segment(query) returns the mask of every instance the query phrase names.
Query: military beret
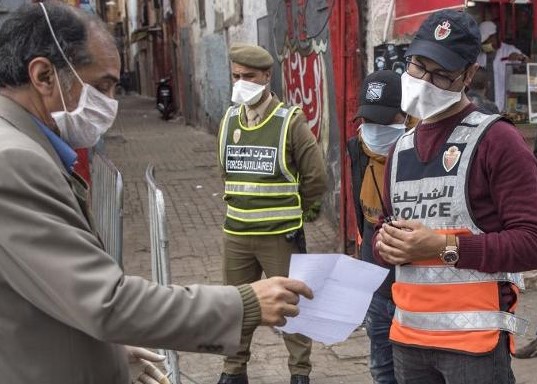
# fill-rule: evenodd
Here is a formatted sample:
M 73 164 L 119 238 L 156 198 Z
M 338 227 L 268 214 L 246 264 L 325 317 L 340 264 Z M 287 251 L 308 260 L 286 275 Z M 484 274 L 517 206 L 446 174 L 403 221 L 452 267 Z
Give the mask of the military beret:
M 252 68 L 265 70 L 271 68 L 273 65 L 274 60 L 269 52 L 260 46 L 240 43 L 234 43 L 230 48 L 229 53 L 229 57 L 232 62 Z

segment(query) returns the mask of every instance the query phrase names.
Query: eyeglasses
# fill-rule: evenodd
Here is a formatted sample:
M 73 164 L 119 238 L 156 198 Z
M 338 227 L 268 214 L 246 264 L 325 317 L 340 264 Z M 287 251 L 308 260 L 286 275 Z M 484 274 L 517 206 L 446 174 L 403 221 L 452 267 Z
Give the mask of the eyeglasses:
M 442 75 L 436 72 L 429 71 L 423 66 L 417 63 L 411 61 L 411 59 L 407 59 L 406 66 L 406 72 L 411 76 L 415 78 L 422 79 L 424 78 L 426 74 L 430 74 L 430 82 L 437 87 L 441 89 L 447 90 L 451 87 L 453 83 L 463 76 L 464 72 L 460 74 L 460 75 L 453 79 L 445 75 Z

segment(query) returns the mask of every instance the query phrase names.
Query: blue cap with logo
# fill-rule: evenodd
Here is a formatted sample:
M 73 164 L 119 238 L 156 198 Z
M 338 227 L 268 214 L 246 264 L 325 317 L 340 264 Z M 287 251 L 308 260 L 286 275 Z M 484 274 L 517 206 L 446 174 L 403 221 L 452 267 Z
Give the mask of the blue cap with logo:
M 432 13 L 421 25 L 416 35 L 405 54 L 407 56 L 418 55 L 433 60 L 444 68 L 449 71 L 459 70 L 465 68 L 469 65 L 475 63 L 480 52 L 481 46 L 481 37 L 479 27 L 474 18 L 466 12 L 447 9 Z

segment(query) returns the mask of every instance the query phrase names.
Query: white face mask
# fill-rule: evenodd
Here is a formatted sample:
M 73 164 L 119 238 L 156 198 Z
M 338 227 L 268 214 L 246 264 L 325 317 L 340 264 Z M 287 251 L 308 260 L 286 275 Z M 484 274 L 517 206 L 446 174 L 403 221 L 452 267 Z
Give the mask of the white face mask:
M 117 113 L 118 105 L 117 101 L 108 97 L 88 84 L 82 82 L 83 86 L 77 108 L 72 111 L 67 111 L 64 101 L 59 80 L 58 82 L 61 97 L 64 104 L 64 111 L 52 112 L 51 115 L 55 122 L 60 132 L 60 136 L 74 149 L 83 148 L 90 148 L 97 144 L 100 138 L 112 125 L 115 119 Z
M 243 80 L 238 80 L 233 86 L 231 101 L 237 104 L 252 105 L 256 104 L 261 98 L 266 86 L 251 82 Z
M 440 89 L 427 81 L 415 78 L 405 72 L 401 77 L 402 92 L 401 109 L 412 116 L 424 120 L 434 116 L 444 111 L 454 104 L 460 101 L 462 96 L 462 91 L 457 92 Z
M 486 44 L 482 44 L 481 47 L 482 51 L 486 53 L 491 53 L 495 51 L 495 49 L 492 43 L 488 43 Z
M 67 110 L 61 86 L 56 68 L 54 68 L 55 75 L 61 98 L 64 110 L 51 113 L 51 117 L 55 120 L 57 126 L 60 132 L 60 136 L 74 149 L 81 148 L 90 148 L 97 144 L 100 137 L 110 128 L 114 121 L 117 114 L 118 102 L 100 92 L 89 84 L 83 82 L 61 48 L 53 30 L 46 9 L 42 3 L 39 3 L 43 11 L 53 38 L 60 52 L 70 68 L 82 86 L 80 97 L 76 110 L 70 111 Z
M 405 131 L 406 126 L 403 124 L 398 124 L 384 125 L 373 123 L 363 123 L 360 127 L 361 136 L 364 142 L 369 149 L 376 154 L 384 156 L 388 155 L 390 148 L 394 145 L 397 140 Z

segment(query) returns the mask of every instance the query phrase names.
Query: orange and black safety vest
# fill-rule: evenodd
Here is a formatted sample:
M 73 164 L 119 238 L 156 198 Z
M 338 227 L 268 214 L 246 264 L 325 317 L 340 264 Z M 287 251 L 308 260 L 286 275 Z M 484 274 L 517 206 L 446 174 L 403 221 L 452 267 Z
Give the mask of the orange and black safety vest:
M 498 283 L 503 282 L 511 284 L 514 291 L 518 293 L 518 288 L 524 288 L 521 274 L 504 272 L 488 273 L 445 265 L 438 259 L 396 266 L 396 282 L 391 286 L 396 309 L 390 332 L 390 340 L 400 344 L 460 351 L 477 354 L 489 352 L 497 345 L 501 330 L 514 334 L 524 333 L 527 326 L 526 321 L 514 315 L 514 307 L 502 312 Z M 474 110 L 454 130 L 438 155 L 429 162 L 424 163 L 419 160 L 414 144 L 415 130 L 409 131 L 397 142 L 392 161 L 390 185 L 390 196 L 395 216 L 402 219 L 415 219 L 438 232 L 460 236 L 482 233 L 470 212 L 468 192 L 468 174 L 477 145 L 491 124 L 498 119 L 499 115 L 486 115 Z

